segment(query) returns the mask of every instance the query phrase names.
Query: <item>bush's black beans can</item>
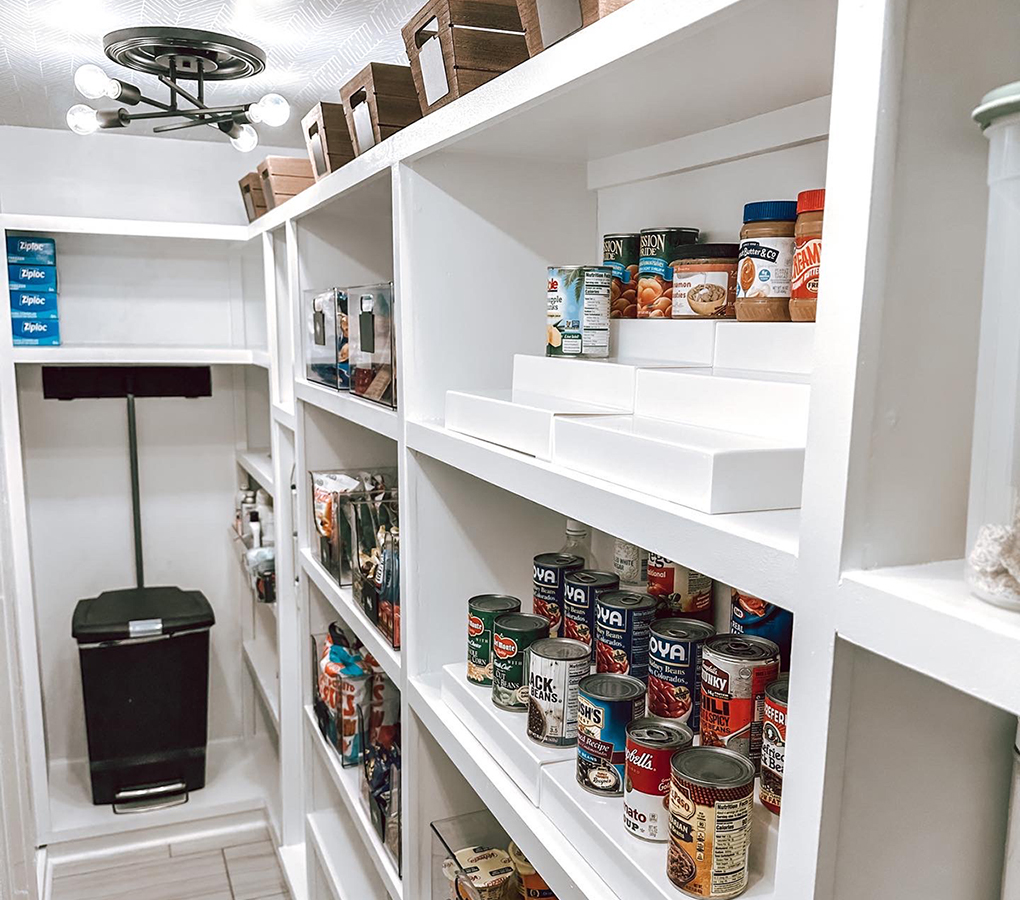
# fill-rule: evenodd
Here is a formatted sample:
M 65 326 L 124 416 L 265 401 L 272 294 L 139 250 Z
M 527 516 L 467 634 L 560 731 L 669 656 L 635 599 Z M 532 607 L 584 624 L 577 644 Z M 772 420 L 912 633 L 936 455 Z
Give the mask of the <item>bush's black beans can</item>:
M 627 727 L 632 720 L 643 715 L 645 699 L 645 684 L 631 676 L 606 673 L 587 675 L 579 684 L 577 780 L 584 789 L 601 796 L 622 796 L 625 772 Z
M 702 647 L 704 640 L 715 635 L 715 627 L 696 620 L 683 618 L 668 618 L 655 621 L 650 629 L 648 687 L 648 714 L 688 723 L 694 732 L 698 732 L 700 720 Z
M 565 590 L 565 578 L 567 574 L 584 568 L 585 560 L 580 556 L 555 553 L 543 553 L 534 557 L 533 566 L 533 610 L 535 614 L 543 616 L 549 620 L 551 636 L 563 636 L 563 606 Z
M 607 592 L 619 590 L 620 580 L 615 574 L 588 570 L 579 570 L 568 573 L 565 577 L 565 584 L 563 610 L 563 632 L 565 637 L 580 641 L 588 645 L 594 658 L 595 605 L 598 597 Z
M 507 613 L 497 617 L 494 622 L 492 643 L 493 655 L 492 700 L 496 706 L 507 711 L 524 712 L 528 710 L 528 651 L 533 642 L 549 636 L 549 621 L 542 616 L 517 613 Z
M 627 728 L 624 806 L 624 824 L 629 833 L 644 840 L 663 842 L 668 840 L 668 799 L 671 777 L 671 761 L 675 752 L 692 747 L 694 734 L 688 726 L 677 721 L 650 716 L 633 719 Z
M 530 738 L 538 743 L 554 746 L 574 746 L 577 741 L 578 690 L 581 679 L 590 673 L 590 648 L 581 642 L 566 638 L 545 638 L 537 641 L 529 647 L 528 676 L 529 691 L 527 733 Z
M 492 635 L 495 618 L 502 614 L 521 611 L 521 601 L 515 597 L 499 594 L 484 594 L 470 598 L 468 602 L 468 635 L 467 680 L 475 684 L 489 686 L 492 682 Z
M 644 680 L 648 673 L 648 656 L 650 627 L 656 607 L 656 600 L 648 594 L 622 590 L 606 592 L 596 599 L 596 668 L 599 673 L 626 674 Z

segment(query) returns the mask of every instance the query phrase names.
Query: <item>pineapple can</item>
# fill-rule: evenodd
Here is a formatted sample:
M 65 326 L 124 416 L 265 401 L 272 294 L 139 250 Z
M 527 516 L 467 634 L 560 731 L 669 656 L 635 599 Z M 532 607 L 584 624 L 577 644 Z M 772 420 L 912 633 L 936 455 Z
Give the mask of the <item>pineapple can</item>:
M 607 266 L 568 266 L 548 268 L 547 320 L 547 356 L 605 358 L 609 356 L 609 335 L 610 301 L 613 270 Z

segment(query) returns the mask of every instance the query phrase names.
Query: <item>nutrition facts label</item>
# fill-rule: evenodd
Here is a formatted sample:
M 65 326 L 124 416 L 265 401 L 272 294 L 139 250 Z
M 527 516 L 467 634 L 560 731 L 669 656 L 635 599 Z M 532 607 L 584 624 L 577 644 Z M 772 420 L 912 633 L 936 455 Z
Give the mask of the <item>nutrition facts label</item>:
M 717 801 L 714 808 L 715 812 L 712 878 L 712 895 L 724 895 L 730 891 L 742 888 L 745 883 L 750 829 L 750 821 L 753 805 L 753 796 L 731 801 Z

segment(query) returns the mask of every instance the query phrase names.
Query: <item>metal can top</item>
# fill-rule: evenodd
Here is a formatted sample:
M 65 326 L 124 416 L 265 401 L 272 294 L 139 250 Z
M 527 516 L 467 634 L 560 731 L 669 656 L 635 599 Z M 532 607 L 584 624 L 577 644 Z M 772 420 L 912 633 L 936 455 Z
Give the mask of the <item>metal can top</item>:
M 583 568 L 584 564 L 584 559 L 579 556 L 567 554 L 563 554 L 555 553 L 545 553 L 539 554 L 534 557 L 534 564 L 548 568 L 563 569 L 567 569 L 571 570 Z
M 720 657 L 735 661 L 763 661 L 779 658 L 779 648 L 776 643 L 768 639 L 753 635 L 722 634 L 708 639 L 705 643 L 705 649 Z
M 682 233 L 686 235 L 692 235 L 695 240 L 700 233 L 700 229 L 693 227 L 665 226 L 643 228 L 640 233 L 647 234 L 665 232 L 671 232 Z
M 534 633 L 548 630 L 550 623 L 546 617 L 538 615 L 512 612 L 500 615 L 495 619 L 495 624 L 502 631 L 521 633 Z
M 579 686 L 580 691 L 596 699 L 611 701 L 624 700 L 634 700 L 644 696 L 646 691 L 645 683 L 631 676 L 611 673 L 599 673 L 589 675 L 581 679 Z
M 651 627 L 651 632 L 660 637 L 693 642 L 702 641 L 715 636 L 716 631 L 713 626 L 697 620 L 675 617 L 657 620 Z
M 530 648 L 532 655 L 548 659 L 569 661 L 574 660 L 588 659 L 591 655 L 591 648 L 586 644 L 580 641 L 568 638 L 554 637 L 541 639 L 532 644 Z
M 663 749 L 674 749 L 679 750 L 692 746 L 694 736 L 692 729 L 679 721 L 653 716 L 645 716 L 632 720 L 627 727 L 627 736 L 641 745 Z
M 518 612 L 521 607 L 521 601 L 517 598 L 509 595 L 499 594 L 482 594 L 470 598 L 468 602 L 469 609 L 487 612 Z
M 582 264 L 580 265 L 560 265 L 548 267 L 550 271 L 592 270 L 597 271 L 606 271 L 611 273 L 611 268 L 607 266 L 590 264 Z
M 640 236 L 640 232 L 635 232 L 631 233 L 611 233 L 603 235 L 603 239 L 624 238 L 634 238 Z
M 642 610 L 649 609 L 654 610 L 657 605 L 656 599 L 649 594 L 625 590 L 607 591 L 598 597 L 598 603 L 603 606 L 615 609 L 628 610 Z
M 789 672 L 782 675 L 776 680 L 767 685 L 765 693 L 768 698 L 781 705 L 785 708 L 788 703 L 789 685 Z
M 587 587 L 602 588 L 611 588 L 618 587 L 620 580 L 618 576 L 613 573 L 583 569 L 571 572 L 565 577 L 566 582 Z
M 716 788 L 738 788 L 754 782 L 755 768 L 751 760 L 732 750 L 718 747 L 697 747 L 679 751 L 673 755 L 671 762 L 672 771 L 675 776 L 698 785 Z

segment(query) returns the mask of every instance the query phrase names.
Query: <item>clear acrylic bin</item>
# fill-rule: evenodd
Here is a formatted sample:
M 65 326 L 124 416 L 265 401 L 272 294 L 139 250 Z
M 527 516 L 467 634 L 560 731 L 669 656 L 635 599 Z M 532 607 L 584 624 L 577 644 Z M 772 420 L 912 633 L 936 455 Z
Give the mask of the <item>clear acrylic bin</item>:
M 395 355 L 394 301 L 392 283 L 371 285 L 348 288 L 348 303 L 351 322 L 350 357 L 351 390 L 355 395 L 395 409 L 397 401 Z
M 370 499 L 359 499 L 353 502 L 356 523 L 357 563 L 353 581 L 354 600 L 359 603 L 368 617 L 388 639 L 395 649 L 400 647 L 399 624 L 399 545 L 398 502 L 394 494 L 391 499 L 377 496 Z
M 349 326 L 347 293 L 338 288 L 332 288 L 324 292 L 306 291 L 304 297 L 304 335 L 303 339 L 306 379 L 340 390 L 348 390 L 350 385 L 348 356 L 349 352 Z
M 432 822 L 432 900 L 517 900 L 519 895 L 517 873 L 509 853 L 510 838 L 491 813 L 484 809 L 480 811 Z

